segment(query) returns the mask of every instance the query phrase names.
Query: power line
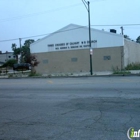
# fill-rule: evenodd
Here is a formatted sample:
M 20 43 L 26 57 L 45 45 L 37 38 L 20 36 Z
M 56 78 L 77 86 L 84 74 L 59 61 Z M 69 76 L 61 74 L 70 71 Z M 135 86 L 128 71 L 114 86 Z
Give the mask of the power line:
M 51 33 L 44 34 L 32 36 L 26 37 L 22 37 L 22 39 L 33 38 L 41 36 L 46 36 L 47 35 L 54 34 L 58 33 L 65 32 L 72 30 L 76 30 L 77 29 L 86 27 L 87 26 L 82 26 L 80 27 L 79 27 L 71 29 L 60 31 L 58 31 Z M 19 38 L 15 38 L 15 39 L 1 40 L 0 41 L 1 42 L 6 42 L 15 40 L 19 40 Z
M 83 28 L 87 26 L 82 26 L 80 27 L 79 27 L 71 29 L 61 31 L 57 31 L 52 33 L 45 34 L 32 36 L 28 37 L 23 37 L 22 39 L 32 38 L 42 36 L 51 35 L 49 34 L 54 34 L 58 33 L 65 32 L 78 29 L 81 28 Z
M 140 26 L 140 24 L 117 24 L 115 25 L 90 25 L 93 26 Z
M 0 40 L 0 42 L 5 42 L 17 40 L 20 38 L 16 38 L 14 39 L 2 40 Z
M 77 4 L 72 5 L 58 8 L 50 10 L 46 10 L 48 11 L 34 13 L 25 15 L 13 17 L 10 18 L 0 19 L 0 22 L 4 22 L 14 20 L 23 19 L 21 18 L 26 18 L 30 17 L 44 14 L 52 12 L 61 11 L 59 10 L 67 9 L 73 7 L 75 7 L 81 5 L 81 3 L 77 3 Z
M 16 20 L 24 18 L 27 18 L 40 15 L 49 13 L 58 11 L 66 9 L 73 7 L 75 7 L 81 5 L 82 5 L 82 3 L 78 3 L 76 4 L 75 4 L 67 6 L 54 9 L 41 12 L 33 13 L 19 16 L 12 17 L 10 18 L 0 19 L 0 22 L 4 22 L 9 21 Z M 98 0 L 92 0 L 91 3 L 96 1 Z M 100 1 L 105 1 L 103 0 L 102 0 Z

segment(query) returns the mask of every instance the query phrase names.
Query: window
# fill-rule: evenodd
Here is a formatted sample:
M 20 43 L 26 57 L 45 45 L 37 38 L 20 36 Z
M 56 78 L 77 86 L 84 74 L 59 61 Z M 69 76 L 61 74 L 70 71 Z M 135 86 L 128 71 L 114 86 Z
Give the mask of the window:
M 11 56 L 8 57 L 11 58 Z
M 111 60 L 111 56 L 104 56 L 104 58 L 102 59 L 107 60 Z
M 48 62 L 48 60 L 43 60 L 43 64 L 47 64 Z
M 77 62 L 78 60 L 78 58 L 71 58 L 71 62 Z

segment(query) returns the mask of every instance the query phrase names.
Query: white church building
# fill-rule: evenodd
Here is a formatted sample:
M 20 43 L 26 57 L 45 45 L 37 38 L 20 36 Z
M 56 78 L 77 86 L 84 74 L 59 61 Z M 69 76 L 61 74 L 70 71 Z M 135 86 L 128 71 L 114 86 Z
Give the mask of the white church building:
M 63 28 L 31 44 L 30 49 L 31 49 L 31 53 L 36 55 L 39 62 L 40 62 L 36 69 L 38 73 L 58 73 L 62 72 L 66 73 L 73 72 L 89 72 L 89 31 L 88 27 L 76 25 L 74 24 L 70 24 Z M 91 46 L 93 50 L 93 56 L 92 54 L 93 64 L 93 71 L 105 71 L 112 70 L 112 68 L 122 69 L 128 65 L 128 64 L 133 63 L 140 62 L 140 45 L 137 43 L 133 41 L 125 39 L 123 35 L 119 34 L 117 34 L 115 30 L 109 30 L 112 32 L 108 32 L 91 28 Z

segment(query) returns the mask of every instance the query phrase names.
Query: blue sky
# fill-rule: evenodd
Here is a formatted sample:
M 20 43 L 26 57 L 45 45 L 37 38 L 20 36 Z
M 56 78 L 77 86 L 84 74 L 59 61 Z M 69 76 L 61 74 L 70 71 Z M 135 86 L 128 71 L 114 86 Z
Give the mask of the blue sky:
M 71 23 L 86 26 L 88 25 L 87 16 L 87 12 L 81 0 L 52 0 L 54 1 L 48 0 L 0 0 L 0 38 L 0 49 L 3 52 L 7 51 L 11 51 L 11 44 L 16 43 L 18 47 L 20 41 L 16 40 L 5 42 L 1 42 L 3 40 L 15 39 L 45 34 L 51 33 Z M 113 25 L 134 24 L 140 24 L 139 12 L 140 0 L 90 0 L 91 16 L 91 25 Z M 140 25 L 135 26 L 124 26 L 124 33 L 134 40 L 140 35 Z M 116 29 L 118 34 L 121 34 L 120 26 L 92 26 L 92 28 L 101 29 L 108 31 L 113 28 Z M 36 40 L 45 36 L 40 36 L 35 38 L 30 38 Z M 22 44 L 24 43 L 25 39 L 22 39 Z

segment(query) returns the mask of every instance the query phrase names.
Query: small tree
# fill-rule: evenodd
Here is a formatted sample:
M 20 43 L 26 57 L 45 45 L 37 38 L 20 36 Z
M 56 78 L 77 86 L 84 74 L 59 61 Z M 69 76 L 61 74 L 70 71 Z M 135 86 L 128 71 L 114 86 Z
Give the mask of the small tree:
M 15 54 L 17 61 L 18 59 L 18 55 L 21 54 L 21 60 L 22 58 L 21 62 L 29 63 L 29 61 L 28 61 L 30 58 L 30 45 L 34 42 L 36 42 L 32 39 L 28 39 L 30 40 L 25 40 L 24 44 L 21 48 L 17 48 L 17 46 L 14 42 L 12 45 L 12 49 L 14 53 L 14 56 Z
M 124 35 L 124 39 L 125 38 L 129 40 L 131 40 L 131 39 L 128 35 Z
M 35 69 L 35 65 L 36 67 L 39 63 L 39 62 L 36 57 L 35 55 L 30 55 L 30 63 L 32 67 L 32 73 L 36 73 Z
M 30 48 L 30 45 L 36 41 L 32 39 L 27 39 L 29 40 L 25 40 L 24 46 L 26 46 Z
M 18 60 L 18 56 L 21 52 L 21 49 L 16 47 L 18 46 L 14 43 L 12 45 L 12 49 L 14 53 L 13 53 L 16 57 L 17 62 Z
M 27 46 L 22 46 L 21 52 L 22 58 L 22 62 L 29 63 L 31 62 L 29 61 L 28 61 L 30 57 L 30 48 Z
M 136 40 L 137 43 L 140 43 L 140 36 L 138 36 Z
M 12 59 L 8 60 L 8 61 L 4 63 L 2 67 L 13 67 L 13 65 L 17 63 L 17 60 L 13 59 Z

